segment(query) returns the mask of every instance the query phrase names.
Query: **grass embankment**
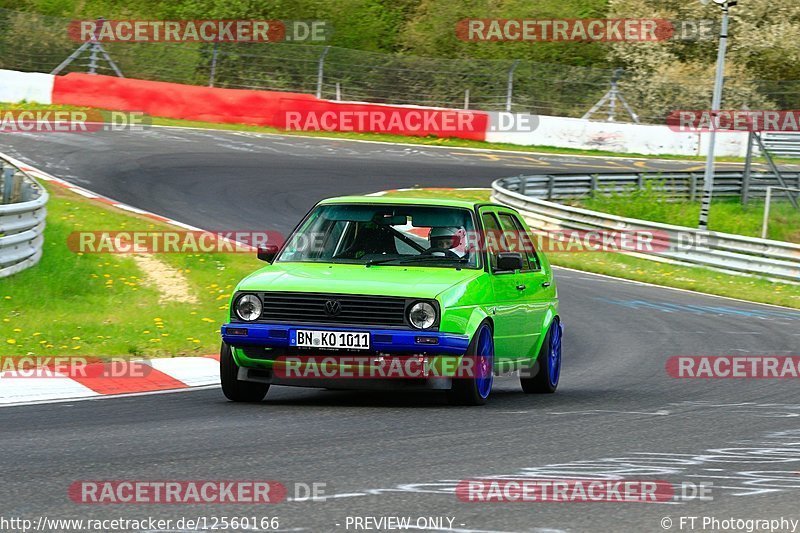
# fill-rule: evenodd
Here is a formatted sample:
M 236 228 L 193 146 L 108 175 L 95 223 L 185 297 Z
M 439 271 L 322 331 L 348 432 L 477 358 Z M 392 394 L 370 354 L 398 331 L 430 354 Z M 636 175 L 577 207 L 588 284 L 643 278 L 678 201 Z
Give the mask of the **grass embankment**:
M 548 252 L 547 256 L 554 265 L 670 287 L 764 303 L 800 308 L 800 286 L 774 282 L 758 278 L 732 275 L 705 269 L 667 264 L 611 252 Z M 490 190 L 456 190 L 416 189 L 401 191 L 391 191 L 386 194 L 417 197 L 446 196 L 465 199 L 489 200 Z M 727 202 L 713 204 L 710 220 L 718 216 L 722 225 L 723 213 L 736 213 Z M 736 220 L 731 220 L 724 228 L 735 228 Z M 647 212 L 646 207 L 635 213 L 643 217 Z M 789 219 L 795 220 L 793 230 L 797 231 L 800 226 L 793 217 Z M 787 231 L 793 229 L 788 222 Z M 637 204 L 632 209 L 641 209 Z
M 699 216 L 700 206 L 699 202 L 682 202 L 670 201 L 668 197 L 660 191 L 657 184 L 651 184 L 642 190 L 610 194 L 600 194 L 593 197 L 580 200 L 578 204 L 589 209 L 622 216 L 690 227 L 696 227 Z M 709 217 L 709 230 L 755 237 L 761 237 L 764 208 L 764 200 L 752 200 L 745 206 L 737 199 L 726 198 L 713 201 Z M 800 211 L 795 209 L 783 196 L 776 195 L 771 205 L 768 229 L 768 238 L 778 240 L 800 243 Z
M 149 282 L 147 275 L 131 255 L 78 253 L 69 250 L 67 240 L 71 233 L 79 231 L 157 231 L 177 228 L 91 201 L 58 187 L 47 186 L 50 195 L 43 258 L 37 266 L 0 281 L 0 355 L 122 355 L 145 356 L 202 355 L 217 352 L 219 344 L 219 326 L 225 321 L 228 301 L 234 286 L 243 276 L 262 265 L 252 254 L 161 254 L 154 257 L 175 275 L 184 278 L 197 304 L 165 300 L 163 294 Z

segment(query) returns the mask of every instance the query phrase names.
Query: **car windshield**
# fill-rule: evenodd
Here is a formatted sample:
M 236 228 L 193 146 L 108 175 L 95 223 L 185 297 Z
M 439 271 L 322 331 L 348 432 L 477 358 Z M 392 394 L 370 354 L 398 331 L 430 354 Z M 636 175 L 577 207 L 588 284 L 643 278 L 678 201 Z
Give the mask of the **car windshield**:
M 373 265 L 421 265 L 434 267 L 479 268 L 478 246 L 471 246 L 468 236 L 476 234 L 472 211 L 464 208 L 376 204 L 331 204 L 317 207 L 290 237 L 277 261 L 337 263 Z

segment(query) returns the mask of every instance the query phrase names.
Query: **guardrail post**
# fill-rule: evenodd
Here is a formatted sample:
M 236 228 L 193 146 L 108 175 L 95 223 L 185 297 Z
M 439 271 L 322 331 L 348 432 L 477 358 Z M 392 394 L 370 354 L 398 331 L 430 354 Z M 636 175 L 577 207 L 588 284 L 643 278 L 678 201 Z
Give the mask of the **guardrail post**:
M 639 190 L 643 189 L 644 181 L 644 174 L 642 173 L 637 173 L 637 189 Z
M 219 48 L 219 42 L 215 41 L 213 45 L 211 62 L 209 80 L 209 87 L 214 87 L 215 80 L 217 67 Z
M 590 183 L 590 196 L 594 196 L 597 191 L 598 187 L 599 174 L 592 174 L 590 177 L 591 182 Z
M 21 172 L 15 172 L 12 176 L 12 187 L 11 194 L 10 203 L 17 203 L 22 201 L 22 194 L 23 176 Z
M 512 108 L 513 86 L 513 80 L 514 72 L 521 60 L 514 60 L 508 72 L 507 86 L 506 105 L 506 111 L 510 112 Z
M 323 50 L 319 58 L 318 63 L 317 84 L 316 97 L 320 100 L 322 97 L 323 88 L 324 66 L 325 58 L 328 53 L 330 49 L 330 46 L 326 46 Z
M 741 192 L 741 203 L 744 205 L 748 205 L 749 197 L 750 182 L 752 166 L 754 134 L 753 132 L 748 132 L 748 141 L 746 156 Z
M 2 204 L 7 204 L 11 203 L 11 199 L 12 193 L 14 186 L 14 180 L 15 168 L 3 168 L 3 183 L 2 200 Z
M 549 175 L 548 187 L 547 192 L 547 200 L 551 200 L 553 198 L 555 183 L 555 176 L 553 175 Z
M 697 176 L 693 173 L 689 173 L 689 196 L 690 202 L 696 202 L 697 184 Z

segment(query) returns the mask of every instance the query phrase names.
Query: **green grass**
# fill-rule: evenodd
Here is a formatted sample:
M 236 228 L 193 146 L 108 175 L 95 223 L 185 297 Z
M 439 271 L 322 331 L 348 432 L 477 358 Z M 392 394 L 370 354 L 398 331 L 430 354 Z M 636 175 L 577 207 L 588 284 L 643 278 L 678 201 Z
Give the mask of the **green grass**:
M 633 153 L 623 153 L 599 150 L 589 150 L 543 146 L 524 146 L 506 143 L 493 143 L 454 138 L 441 138 L 432 136 L 420 137 L 373 133 L 294 131 L 287 131 L 272 127 L 242 124 L 217 123 L 185 120 L 160 117 L 151 117 L 151 125 L 234 131 L 242 131 L 304 137 L 319 137 L 343 139 L 456 148 L 466 148 L 561 155 L 592 156 L 615 158 L 634 158 L 686 161 L 705 161 L 705 156 L 659 155 L 652 155 Z M 10 110 L 19 109 L 90 110 L 94 108 L 58 105 L 49 105 L 21 102 L 23 103 L 0 103 L 3 109 Z M 718 162 L 738 163 L 743 162 L 745 158 L 731 157 L 717 157 Z M 778 164 L 798 164 L 798 159 L 775 159 Z
M 685 289 L 705 293 L 751 301 L 795 308 L 800 308 L 800 286 L 783 283 L 772 282 L 761 278 L 731 275 L 697 267 L 686 267 L 643 259 L 619 253 L 605 252 L 548 252 L 547 256 L 553 265 L 602 274 L 669 287 Z M 387 196 L 436 197 L 441 196 L 489 201 L 490 189 L 475 190 L 413 189 L 402 191 L 388 191 Z M 796 222 L 793 229 L 797 230 L 800 226 Z M 647 213 L 646 207 L 641 213 Z M 631 209 L 638 209 L 637 205 Z
M 589 209 L 622 216 L 696 228 L 700 209 L 700 202 L 672 201 L 659 189 L 659 184 L 649 184 L 643 190 L 611 194 L 599 194 L 594 197 L 580 200 L 578 204 Z M 764 200 L 753 200 L 745 207 L 737 199 L 726 198 L 713 201 L 709 217 L 709 230 L 755 237 L 761 236 L 764 207 Z M 768 238 L 778 240 L 800 243 L 800 210 L 796 210 L 786 199 L 779 196 L 772 202 L 768 230 Z
M 160 294 L 147 284 L 145 275 L 131 257 L 125 255 L 74 253 L 67 247 L 67 239 L 73 231 L 162 230 L 175 228 L 90 201 L 58 187 L 48 186 L 50 192 L 43 258 L 38 265 L 0 281 L 0 356 L 48 355 L 147 356 L 202 355 L 217 352 L 219 344 L 219 326 L 225 321 L 228 299 L 234 286 L 242 277 L 263 264 L 250 254 L 162 254 L 155 256 L 183 273 L 199 303 L 160 303 Z

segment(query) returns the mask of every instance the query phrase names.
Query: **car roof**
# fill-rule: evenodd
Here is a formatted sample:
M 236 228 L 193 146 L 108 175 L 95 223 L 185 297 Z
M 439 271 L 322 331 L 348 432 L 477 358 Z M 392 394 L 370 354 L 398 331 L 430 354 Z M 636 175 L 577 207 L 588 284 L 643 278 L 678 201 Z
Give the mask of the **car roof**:
M 455 207 L 472 209 L 480 205 L 489 205 L 499 207 L 508 207 L 497 204 L 478 200 L 460 199 L 445 197 L 424 197 L 402 196 L 342 196 L 325 199 L 320 202 L 321 205 L 336 204 L 385 204 Z

